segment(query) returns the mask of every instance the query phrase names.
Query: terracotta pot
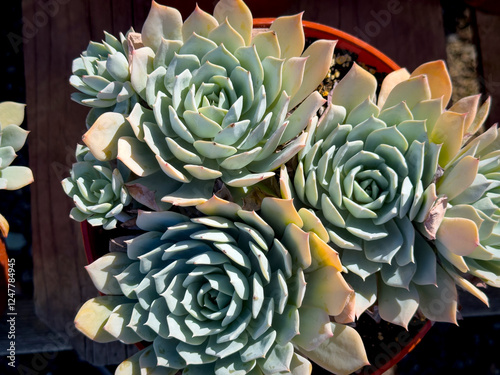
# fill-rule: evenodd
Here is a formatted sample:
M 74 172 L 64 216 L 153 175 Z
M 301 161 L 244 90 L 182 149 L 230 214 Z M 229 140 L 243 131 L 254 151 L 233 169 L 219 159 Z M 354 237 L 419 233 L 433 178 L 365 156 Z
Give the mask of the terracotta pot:
M 306 37 L 320 39 L 338 40 L 336 48 L 348 50 L 358 55 L 358 61 L 375 68 L 380 73 L 389 73 L 400 68 L 395 62 L 374 47 L 359 39 L 335 28 L 308 21 L 302 21 Z M 379 355 L 375 355 L 372 367 L 366 367 L 360 370 L 360 374 L 381 375 L 396 364 L 418 344 L 432 326 L 432 322 L 428 320 L 424 322 L 416 322 L 417 327 L 413 329 L 412 336 L 407 335 L 404 344 L 397 340 L 388 342 L 381 340 L 381 347 L 392 347 L 392 353 L 381 351 Z M 105 231 L 101 228 L 97 229 L 92 227 L 86 221 L 81 223 L 81 228 L 87 260 L 90 263 L 108 251 L 107 242 L 111 239 L 125 234 L 123 230 L 117 229 L 110 231 Z M 254 23 L 254 28 L 268 28 L 275 18 L 255 18 Z M 327 374 L 330 372 L 314 366 L 313 374 Z M 140 343 L 135 345 L 140 349 L 144 348 L 144 344 Z M 376 336 L 378 328 L 371 334 Z M 394 343 L 397 342 L 397 349 L 394 349 Z M 398 332 L 407 332 L 401 328 Z
M 375 67 L 379 73 L 389 73 L 400 68 L 394 61 L 377 49 L 360 39 L 335 28 L 317 23 L 308 21 L 303 21 L 304 30 L 307 37 L 312 38 L 334 40 L 339 40 L 335 49 L 345 49 L 358 54 L 358 60 L 368 65 Z M 254 28 L 268 28 L 275 18 L 256 18 L 254 21 Z

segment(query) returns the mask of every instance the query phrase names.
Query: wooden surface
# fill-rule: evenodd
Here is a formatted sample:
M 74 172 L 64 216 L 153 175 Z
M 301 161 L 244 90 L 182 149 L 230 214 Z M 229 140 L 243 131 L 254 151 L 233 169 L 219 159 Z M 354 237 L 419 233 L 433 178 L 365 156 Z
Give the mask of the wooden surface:
M 35 353 L 44 353 L 57 351 L 70 350 L 72 349 L 68 335 L 61 335 L 53 331 L 35 315 L 34 309 L 34 305 L 32 300 L 18 298 L 16 301 L 15 329 L 16 349 L 16 355 Z M 0 356 L 7 356 L 10 345 L 10 341 L 7 334 L 0 336 Z M 7 315 L 7 311 L 1 316 L 0 325 L 0 332 L 9 332 L 10 326 L 8 320 L 14 315 Z M 67 327 L 67 333 L 71 334 L 75 329 L 71 327 Z
M 73 160 L 73 151 L 84 130 L 84 120 L 88 109 L 70 101 L 70 94 L 73 90 L 68 82 L 71 72 L 71 63 L 86 47 L 90 40 L 102 40 L 104 30 L 115 34 L 126 31 L 131 24 L 139 31 L 149 9 L 149 0 L 22 0 L 24 21 L 34 25 L 34 29 L 25 28 L 24 54 L 25 58 L 28 127 L 32 132 L 29 138 L 30 163 L 37 181 L 32 185 L 32 209 L 35 306 L 39 318 L 52 329 L 68 337 L 72 345 L 82 357 L 95 364 L 118 363 L 135 349 L 118 344 L 94 344 L 81 335 L 67 332 L 80 305 L 96 293 L 84 269 L 85 259 L 78 225 L 67 217 L 73 204 L 60 187 L 60 180 L 66 176 Z M 361 37 L 381 50 L 398 63 L 411 69 L 426 61 L 445 57 L 445 41 L 439 0 L 401 1 L 384 0 L 370 1 L 312 0 L 281 1 L 259 0 L 247 2 L 256 16 L 276 16 L 305 10 L 304 19 L 321 22 Z M 195 0 L 162 0 L 161 3 L 179 7 L 186 17 L 194 8 Z M 211 12 L 215 2 L 202 0 L 198 4 L 205 10 Z M 57 11 L 53 8 L 51 14 L 45 18 L 49 11 L 41 5 L 58 3 Z M 273 2 L 273 8 L 268 11 L 263 6 Z M 399 3 L 399 7 L 387 7 Z
M 484 86 L 486 94 L 492 96 L 492 107 L 490 113 L 488 124 L 496 123 L 500 122 L 500 31 L 500 11 L 497 13 L 488 13 L 484 11 L 477 10 L 476 14 L 477 28 L 478 46 L 481 59 L 480 84 Z

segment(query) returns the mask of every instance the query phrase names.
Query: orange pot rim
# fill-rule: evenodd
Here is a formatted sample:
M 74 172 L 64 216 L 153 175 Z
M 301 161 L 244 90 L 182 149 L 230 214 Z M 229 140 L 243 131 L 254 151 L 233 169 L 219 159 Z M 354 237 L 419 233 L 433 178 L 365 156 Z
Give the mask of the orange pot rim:
M 306 36 L 319 39 L 338 40 L 336 48 L 347 49 L 357 54 L 360 61 L 367 65 L 375 67 L 379 73 L 388 73 L 400 69 L 399 65 L 381 51 L 371 45 L 356 37 L 333 27 L 310 21 L 302 21 Z M 276 18 L 255 18 L 253 21 L 254 28 L 264 28 L 269 27 Z

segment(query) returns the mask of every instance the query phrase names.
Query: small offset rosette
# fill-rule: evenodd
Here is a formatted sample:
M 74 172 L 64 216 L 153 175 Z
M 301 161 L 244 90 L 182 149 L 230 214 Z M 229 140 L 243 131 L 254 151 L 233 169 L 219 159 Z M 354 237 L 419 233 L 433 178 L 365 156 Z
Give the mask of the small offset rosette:
M 71 94 L 71 99 L 78 103 L 92 108 L 87 117 L 87 127 L 92 126 L 96 119 L 102 114 L 109 111 L 128 115 L 139 99 L 130 81 L 129 50 L 134 48 L 134 36 L 140 38 L 140 34 L 136 33 L 132 29 L 124 35 L 121 32 L 118 38 L 104 31 L 105 39 L 100 43 L 91 41 L 86 50 L 82 52 L 81 56 L 73 61 L 72 68 L 73 75 L 69 78 L 70 84 L 79 91 Z
M 129 241 L 126 252 L 109 253 L 87 267 L 94 284 L 105 296 L 97 297 L 85 303 L 76 317 L 76 327 L 89 337 L 100 342 L 115 340 L 131 343 L 146 341 L 153 343 L 118 366 L 117 374 L 137 373 L 141 370 L 173 374 L 180 370 L 185 374 L 311 374 L 311 365 L 308 358 L 336 373 L 348 374 L 368 363 L 361 339 L 354 329 L 331 321 L 331 317 L 343 312 L 351 290 L 341 275 L 342 268 L 337 252 L 327 245 L 328 237 L 326 230 L 311 211 L 304 209 L 297 212 L 290 200 L 264 198 L 260 213 L 242 210 L 238 205 L 214 197 L 197 207 L 204 215 L 193 219 L 173 212 L 141 212 L 136 224 L 147 232 Z
M 124 213 L 124 208 L 131 203 L 131 197 L 127 189 L 124 184 L 124 180 L 119 168 L 114 168 L 107 162 L 100 162 L 90 153 L 88 148 L 77 144 L 76 153 L 77 162 L 73 164 L 69 177 L 62 181 L 62 185 L 66 194 L 73 199 L 75 205 L 70 212 L 70 217 L 76 221 L 81 222 L 85 220 L 93 226 L 103 226 L 105 230 L 114 229 L 119 221 L 124 222 L 132 217 Z

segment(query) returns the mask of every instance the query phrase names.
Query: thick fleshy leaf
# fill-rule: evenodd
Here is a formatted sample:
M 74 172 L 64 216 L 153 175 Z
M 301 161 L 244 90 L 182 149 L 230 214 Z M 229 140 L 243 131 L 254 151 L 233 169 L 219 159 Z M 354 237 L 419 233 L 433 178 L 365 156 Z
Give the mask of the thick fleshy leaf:
M 141 34 L 144 45 L 149 47 L 156 51 L 160 45 L 162 38 L 169 40 L 182 40 L 182 17 L 180 13 L 177 9 L 161 5 L 152 0 L 151 9 L 142 28 Z
M 385 102 L 389 94 L 393 89 L 397 85 L 402 82 L 408 79 L 410 76 L 409 72 L 404 68 L 402 68 L 388 74 L 384 79 L 381 86 L 380 92 L 378 96 L 378 100 L 377 104 L 379 108 L 384 107 Z
M 440 115 L 429 137 L 429 140 L 437 144 L 443 144 L 439 157 L 439 165 L 444 168 L 456 156 L 460 149 L 464 132 L 465 115 L 447 111 Z
M 338 253 L 332 248 L 326 242 L 321 239 L 314 233 L 309 232 L 309 244 L 311 251 L 312 263 L 311 267 L 311 271 L 317 268 L 327 266 L 331 266 L 335 267 L 338 271 L 342 271 L 342 267 Z
M 479 102 L 481 94 L 465 97 L 459 100 L 451 106 L 449 110 L 453 112 L 465 114 L 466 115 L 465 119 L 464 132 L 468 133 L 471 126 L 476 117 L 477 112 L 479 107 Z
M 410 77 L 416 77 L 420 75 L 426 75 L 428 80 L 431 93 L 431 99 L 443 97 L 442 105 L 443 110 L 447 105 L 451 97 L 452 89 L 452 83 L 445 63 L 442 59 L 430 62 L 421 65 L 412 72 Z
M 325 310 L 330 315 L 334 316 L 340 314 L 344 308 L 351 291 L 351 289 L 345 281 L 341 274 L 333 267 L 325 266 L 308 275 L 306 280 L 308 285 L 303 303 L 305 305 L 314 306 Z
M 400 83 L 393 88 L 387 97 L 382 109 L 389 108 L 405 100 L 406 105 L 411 109 L 418 103 L 422 101 L 431 99 L 431 94 L 427 77 L 423 75 L 411 77 L 407 80 Z
M 259 367 L 262 369 L 263 373 L 274 374 L 280 372 L 284 372 L 290 370 L 290 365 L 294 352 L 294 347 L 292 343 L 288 343 L 285 345 L 275 345 L 267 355 L 265 359 L 259 361 Z
M 486 120 L 489 114 L 490 107 L 491 103 L 491 97 L 488 97 L 484 103 L 481 106 L 477 112 L 476 116 L 470 127 L 466 131 L 471 134 L 474 134 L 479 130 Z
M 436 234 L 436 240 L 445 246 L 448 250 L 457 255 L 461 256 L 465 256 L 471 253 L 479 244 L 479 235 L 477 226 L 472 220 L 458 217 L 452 218 L 445 217 L 442 222 Z
M 207 215 L 218 216 L 222 216 L 227 218 L 234 219 L 237 217 L 237 212 L 242 208 L 235 203 L 230 202 L 223 199 L 214 195 L 209 199 L 209 200 L 202 204 L 197 205 L 196 208 L 200 211 Z
M 113 310 L 104 326 L 104 329 L 119 340 L 124 343 L 131 344 L 136 343 L 141 341 L 143 339 L 127 324 L 130 322 L 135 303 L 123 303 L 113 309 Z
M 275 31 L 259 32 L 253 37 L 252 42 L 255 46 L 259 56 L 262 62 L 266 57 L 270 56 L 275 58 L 279 58 L 281 53 L 277 35 Z
M 288 119 L 289 123 L 280 141 L 281 145 L 282 144 L 292 139 L 304 129 L 305 129 L 309 122 L 312 116 L 325 102 L 325 101 L 317 91 L 313 91 L 307 98 L 294 112 Z
M 375 275 L 370 275 L 364 280 L 353 273 L 349 273 L 344 276 L 348 284 L 353 288 L 355 295 L 355 314 L 357 318 L 371 306 L 374 304 L 377 298 L 377 284 Z
M 344 107 L 348 114 L 357 106 L 363 102 L 367 98 L 373 98 L 375 95 L 377 84 L 375 77 L 355 63 L 343 79 L 335 86 L 331 95 L 331 102 L 337 105 Z
M 132 171 L 137 175 L 142 177 L 150 175 L 159 170 L 159 167 L 153 154 L 148 151 L 148 147 L 145 143 L 141 142 L 134 137 L 124 136 L 119 139 L 117 143 L 117 153 L 116 157 L 128 167 Z
M 443 175 L 438 181 L 437 188 L 437 192 L 440 194 L 445 194 L 450 202 L 451 201 L 465 190 L 472 184 L 476 177 L 479 165 L 479 159 L 472 156 L 466 156 L 458 161 L 458 163 L 451 168 L 446 170 Z
M 102 293 L 109 295 L 118 295 L 122 294 L 120 286 L 114 276 L 124 271 L 126 267 L 128 267 L 132 261 L 125 253 L 117 252 L 106 254 L 95 261 L 86 267 L 87 272 L 89 273 L 90 277 L 93 282 L 95 287 Z
M 16 190 L 28 185 L 34 181 L 33 173 L 28 167 L 20 166 L 10 166 L 1 170 L 0 171 L 0 189 L 12 190 Z
M 20 126 L 24 120 L 24 116 L 25 110 L 26 105 L 25 104 L 8 101 L 0 103 L 0 123 L 1 129 L 9 125 L 13 125 Z
M 378 296 L 379 312 L 382 319 L 401 326 L 407 328 L 408 324 L 419 306 L 419 293 L 413 284 L 411 283 L 409 289 L 406 289 L 388 286 L 384 283 L 380 283 Z
M 19 151 L 24 145 L 28 136 L 29 132 L 16 125 L 11 124 L 3 127 L 1 132 L 0 141 L 0 147 L 4 147 L 11 146 L 15 152 Z
M 250 10 L 242 0 L 231 1 L 233 0 L 220 0 L 216 5 L 214 9 L 214 16 L 219 23 L 223 23 L 227 18 L 229 22 L 243 38 L 245 45 L 249 45 L 250 43 L 253 24 L 253 18 Z
M 299 311 L 300 315 L 300 334 L 294 337 L 293 341 L 295 345 L 297 345 L 302 349 L 309 351 L 316 349 L 323 341 L 330 339 L 333 335 L 331 328 L 329 317 L 325 310 L 319 308 L 302 306 Z
M 124 115 L 113 112 L 106 112 L 100 116 L 88 131 L 83 136 L 82 140 L 89 148 L 91 153 L 99 160 L 104 161 L 115 159 L 118 154 L 118 139 L 124 136 L 133 136 L 133 132 Z
M 303 226 L 303 222 L 293 205 L 292 200 L 286 200 L 271 198 L 264 198 L 261 207 L 261 214 L 264 220 L 271 225 L 277 234 L 281 237 L 285 231 L 287 226 L 292 223 L 300 228 Z
M 457 292 L 455 284 L 452 278 L 439 266 L 437 268 L 437 285 L 416 286 L 420 299 L 420 308 L 423 314 L 430 320 L 446 322 L 457 324 Z
M 115 375 L 133 375 L 140 374 L 141 368 L 139 361 L 140 357 L 149 349 L 145 348 L 145 349 L 141 350 L 125 360 L 118 365 L 115 371 Z
M 154 65 L 153 64 L 153 60 L 155 55 L 153 50 L 148 47 L 144 47 L 132 51 L 132 60 L 130 65 L 130 69 L 131 73 L 130 81 L 134 90 L 144 99 L 146 99 L 146 90 L 148 79 L 148 75 L 153 72 Z
M 192 35 L 194 33 L 204 37 L 207 37 L 211 30 L 218 26 L 217 20 L 212 16 L 206 12 L 202 10 L 196 5 L 195 9 L 185 21 L 182 25 L 182 36 L 184 41 L 187 41 Z
M 304 77 L 308 78 L 303 81 L 296 93 L 286 92 L 292 97 L 290 103 L 290 108 L 293 108 L 309 95 L 309 93 L 316 89 L 319 84 L 325 77 L 330 67 L 334 49 L 337 41 L 323 40 L 318 40 L 312 44 L 303 52 L 302 56 L 307 58 L 307 60 L 304 71 Z
M 100 296 L 88 300 L 79 310 L 75 318 L 75 325 L 78 330 L 96 342 L 103 343 L 114 341 L 117 339 L 103 329 L 114 308 L 129 301 L 125 296 Z
M 305 42 L 305 38 L 302 23 L 302 13 L 291 16 L 283 16 L 276 19 L 272 24 L 270 28 L 272 31 L 276 32 L 280 47 L 280 57 L 285 59 L 302 55 Z
M 332 329 L 333 335 L 330 339 L 323 342 L 319 347 L 312 351 L 303 351 L 306 356 L 322 367 L 336 374 L 343 375 L 348 375 L 369 364 L 361 337 L 353 328 L 345 325 L 334 323 L 330 323 Z

